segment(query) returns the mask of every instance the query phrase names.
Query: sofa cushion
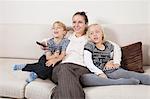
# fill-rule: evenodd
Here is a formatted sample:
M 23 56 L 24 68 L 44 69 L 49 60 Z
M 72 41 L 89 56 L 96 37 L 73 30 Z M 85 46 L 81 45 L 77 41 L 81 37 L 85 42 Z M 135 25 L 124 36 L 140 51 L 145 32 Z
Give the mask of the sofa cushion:
M 24 90 L 27 84 L 27 82 L 25 81 L 29 74 L 28 72 L 17 71 L 13 71 L 12 69 L 12 65 L 18 63 L 18 64 L 21 63 L 30 63 L 35 62 L 35 60 L 31 60 L 19 59 L 0 59 L 0 96 L 6 97 L 19 98 L 24 98 L 24 92 L 25 92 Z
M 2 80 L 0 80 L 0 96 L 9 97 L 20 98 L 24 98 L 24 91 L 26 84 L 26 82 L 22 80 L 12 80 L 14 81 L 4 79 Z
M 31 83 L 28 84 L 28 86 L 26 86 L 25 93 L 25 97 L 28 99 L 50 99 L 50 98 L 52 91 L 52 90 L 55 86 L 56 85 L 49 80 L 50 79 L 45 80 L 39 79 L 40 78 L 36 79 L 36 80 L 31 82 Z
M 115 85 L 111 86 L 100 86 L 92 87 L 88 87 L 84 89 L 86 94 L 86 99 L 144 99 L 142 98 L 146 99 L 149 99 L 150 95 L 149 93 L 150 89 L 150 86 L 140 85 Z
M 123 68 L 129 70 L 138 72 L 143 73 L 144 72 L 143 68 L 143 64 L 142 51 L 142 43 L 140 42 L 136 42 L 138 43 L 135 43 L 122 47 L 122 60 L 121 64 Z

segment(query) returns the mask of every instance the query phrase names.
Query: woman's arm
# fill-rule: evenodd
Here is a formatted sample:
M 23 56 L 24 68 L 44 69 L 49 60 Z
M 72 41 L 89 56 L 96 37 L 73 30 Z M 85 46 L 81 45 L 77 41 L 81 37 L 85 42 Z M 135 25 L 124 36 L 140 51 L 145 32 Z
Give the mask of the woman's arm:
M 46 62 L 46 66 L 51 66 L 52 64 L 52 67 L 58 62 L 60 61 L 65 57 L 66 53 L 65 51 L 62 51 L 61 54 L 54 58 L 50 59 Z
M 46 54 L 46 60 L 50 60 L 58 57 L 59 55 L 58 51 L 57 53 L 56 51 L 53 55 L 50 51 L 47 51 Z
M 84 62 L 88 69 L 92 72 L 101 77 L 107 78 L 107 77 L 102 70 L 101 70 L 94 65 L 92 58 L 92 53 L 90 51 L 86 50 L 84 50 Z

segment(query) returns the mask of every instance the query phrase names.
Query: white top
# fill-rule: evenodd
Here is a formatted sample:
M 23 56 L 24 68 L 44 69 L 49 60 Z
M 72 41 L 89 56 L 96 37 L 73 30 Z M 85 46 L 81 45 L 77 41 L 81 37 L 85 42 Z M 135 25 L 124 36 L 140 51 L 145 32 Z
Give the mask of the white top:
M 96 74 L 100 74 L 104 72 L 103 71 L 94 65 L 92 58 L 92 53 L 90 51 L 86 50 L 84 50 L 84 62 L 88 69 L 92 72 Z M 121 49 L 116 43 L 109 41 L 112 45 L 113 43 L 114 49 L 113 56 L 113 60 L 114 64 L 120 64 L 121 60 Z
M 70 42 L 67 47 L 66 51 L 66 55 L 62 62 L 63 63 L 67 63 L 68 62 L 78 64 L 84 66 L 85 66 L 83 59 L 83 56 L 84 46 L 87 42 L 87 38 L 86 35 L 80 37 L 76 37 L 74 32 L 73 34 L 68 37 L 68 38 L 70 41 Z

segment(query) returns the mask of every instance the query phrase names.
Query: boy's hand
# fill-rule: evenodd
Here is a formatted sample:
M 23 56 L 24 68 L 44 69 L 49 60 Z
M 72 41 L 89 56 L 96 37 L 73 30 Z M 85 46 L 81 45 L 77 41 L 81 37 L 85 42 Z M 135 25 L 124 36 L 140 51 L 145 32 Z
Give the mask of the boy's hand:
M 46 42 L 38 42 L 36 41 L 37 44 L 41 46 L 39 47 L 43 50 L 48 50 L 48 47 Z
M 46 47 L 40 46 L 42 50 L 48 50 L 50 48 Z

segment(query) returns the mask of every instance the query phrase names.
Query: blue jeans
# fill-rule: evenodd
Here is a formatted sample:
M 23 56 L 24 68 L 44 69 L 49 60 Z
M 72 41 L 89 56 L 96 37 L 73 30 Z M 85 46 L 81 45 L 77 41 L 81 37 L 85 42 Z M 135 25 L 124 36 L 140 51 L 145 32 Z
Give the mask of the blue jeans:
M 150 85 L 150 75 L 146 75 L 139 73 L 131 71 L 128 71 L 121 68 L 118 69 L 112 72 L 105 72 L 105 74 L 106 74 L 108 78 L 103 78 L 91 73 L 89 74 L 85 74 L 81 77 L 81 81 L 84 86 L 97 86 L 112 85 L 130 85 L 139 84 L 141 82 L 143 84 Z
M 148 75 L 136 72 L 132 71 L 125 70 L 121 68 L 118 69 L 111 73 L 106 73 L 107 76 L 112 79 L 124 78 L 129 79 L 130 78 L 134 78 L 138 80 L 143 84 L 148 85 L 150 85 L 150 75 Z

